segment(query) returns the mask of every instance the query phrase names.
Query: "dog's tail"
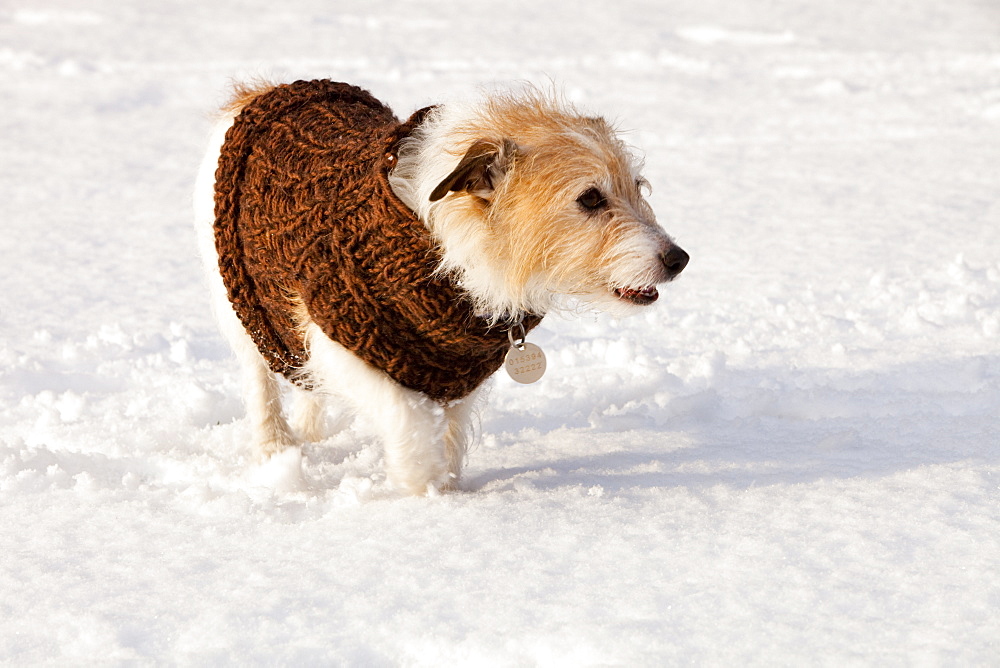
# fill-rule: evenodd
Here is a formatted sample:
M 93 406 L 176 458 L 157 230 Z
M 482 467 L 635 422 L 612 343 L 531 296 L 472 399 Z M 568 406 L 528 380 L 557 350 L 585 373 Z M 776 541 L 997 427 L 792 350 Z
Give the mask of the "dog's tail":
M 277 84 L 261 78 L 257 78 L 249 81 L 234 81 L 232 87 L 232 92 L 229 101 L 223 106 L 221 110 L 224 115 L 235 116 L 239 114 L 241 110 L 249 104 L 256 98 L 276 88 Z

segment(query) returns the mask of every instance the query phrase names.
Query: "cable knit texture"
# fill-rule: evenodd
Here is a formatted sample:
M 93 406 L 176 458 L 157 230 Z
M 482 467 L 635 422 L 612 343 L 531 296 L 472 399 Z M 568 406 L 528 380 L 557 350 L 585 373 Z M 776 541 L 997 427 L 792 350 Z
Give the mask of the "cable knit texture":
M 221 272 L 231 304 L 272 370 L 308 387 L 310 381 L 300 373 L 308 357 L 296 319 L 296 304 L 302 304 L 326 335 L 403 385 L 444 403 L 465 397 L 501 366 L 509 344 L 505 327 L 492 327 L 474 314 L 470 302 L 449 278 L 433 274 L 441 257 L 425 226 L 392 192 L 387 176 L 396 159 L 396 147 L 421 120 L 428 109 L 420 110 L 401 125 L 391 111 L 366 91 L 347 84 L 320 80 L 282 85 L 255 98 L 240 113 L 226 135 L 216 175 L 215 234 Z M 523 321 L 526 331 L 537 325 L 541 318 L 533 315 Z

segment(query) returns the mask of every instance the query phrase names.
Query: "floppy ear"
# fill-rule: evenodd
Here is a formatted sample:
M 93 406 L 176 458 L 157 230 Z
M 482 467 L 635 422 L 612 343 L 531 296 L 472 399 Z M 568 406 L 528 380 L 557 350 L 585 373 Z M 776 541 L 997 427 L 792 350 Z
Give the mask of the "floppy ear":
M 517 144 L 508 138 L 499 143 L 485 140 L 478 140 L 470 147 L 454 171 L 445 178 L 432 192 L 429 199 L 433 202 L 443 198 L 450 192 L 458 192 L 465 191 L 486 200 L 490 200 L 497 185 L 512 165 L 517 149 Z

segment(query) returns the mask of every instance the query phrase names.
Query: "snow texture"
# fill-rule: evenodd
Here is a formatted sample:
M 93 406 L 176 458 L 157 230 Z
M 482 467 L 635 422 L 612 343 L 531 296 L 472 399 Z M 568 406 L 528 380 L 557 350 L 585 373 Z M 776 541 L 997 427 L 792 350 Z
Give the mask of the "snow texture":
M 1000 8 L 988 0 L 871 0 L 742 2 L 738 0 L 492 2 L 94 0 L 4 0 L 0 5 L 0 528 L 0 662 L 8 664 L 359 665 L 997 665 L 1000 646 Z M 687 270 L 644 315 L 621 321 L 588 313 L 548 318 L 531 338 L 549 354 L 547 377 L 532 387 L 497 378 L 460 494 L 400 499 L 385 487 L 380 451 L 366 425 L 331 412 L 335 436 L 257 467 L 249 460 L 237 369 L 212 320 L 191 227 L 190 192 L 212 120 L 232 77 L 285 80 L 327 77 L 361 84 L 400 113 L 501 80 L 554 81 L 579 107 L 615 118 L 645 156 L 657 217 L 693 258 Z

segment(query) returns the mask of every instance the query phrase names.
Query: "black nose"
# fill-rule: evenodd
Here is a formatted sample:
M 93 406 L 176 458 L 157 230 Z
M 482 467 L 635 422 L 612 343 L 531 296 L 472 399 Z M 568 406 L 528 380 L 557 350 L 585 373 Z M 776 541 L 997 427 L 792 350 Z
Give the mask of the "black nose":
M 676 246 L 670 246 L 672 247 L 661 256 L 667 275 L 667 280 L 671 280 L 681 273 L 688 263 L 690 258 L 688 254 L 682 249 Z

